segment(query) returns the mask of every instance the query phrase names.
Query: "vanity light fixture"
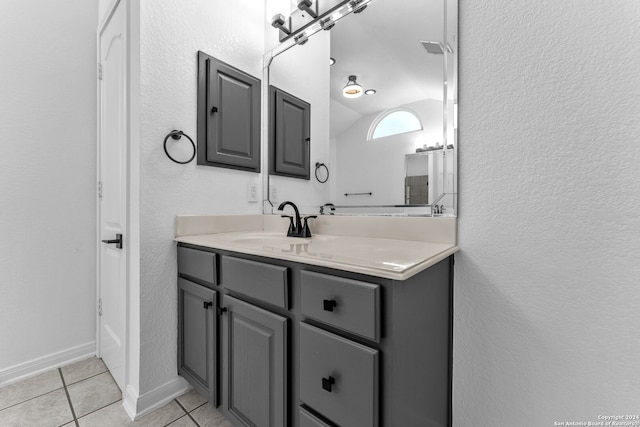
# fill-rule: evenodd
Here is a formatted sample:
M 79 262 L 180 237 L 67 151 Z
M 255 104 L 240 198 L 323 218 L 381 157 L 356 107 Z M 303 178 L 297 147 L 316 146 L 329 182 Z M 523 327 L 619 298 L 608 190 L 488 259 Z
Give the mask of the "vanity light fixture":
M 321 30 L 330 30 L 338 20 L 351 13 L 359 13 L 363 11 L 372 0 L 296 0 L 297 9 L 291 12 L 291 16 L 285 18 L 283 14 L 278 14 L 273 17 L 271 21 L 272 26 L 280 30 L 279 41 L 283 42 L 291 38 L 304 31 L 307 38 Z M 285 50 L 292 46 L 294 42 L 284 48 Z
M 329 65 L 331 66 L 335 64 L 336 62 L 335 58 L 331 57 L 330 58 Z
M 365 95 L 373 95 L 377 93 L 378 92 L 374 89 L 368 89 L 364 91 Z
M 355 75 L 350 75 L 348 82 L 343 89 L 343 96 L 347 98 L 356 98 L 360 97 L 363 93 L 363 88 L 357 83 Z

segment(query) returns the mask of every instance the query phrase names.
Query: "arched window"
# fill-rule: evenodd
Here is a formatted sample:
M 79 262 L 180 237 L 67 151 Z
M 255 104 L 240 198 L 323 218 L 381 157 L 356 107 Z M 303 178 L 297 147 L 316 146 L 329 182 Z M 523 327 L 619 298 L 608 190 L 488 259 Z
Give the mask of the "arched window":
M 368 140 L 380 138 L 388 136 L 421 130 L 423 129 L 421 122 L 415 113 L 407 109 L 395 109 L 393 110 L 385 111 L 373 122 L 369 131 Z

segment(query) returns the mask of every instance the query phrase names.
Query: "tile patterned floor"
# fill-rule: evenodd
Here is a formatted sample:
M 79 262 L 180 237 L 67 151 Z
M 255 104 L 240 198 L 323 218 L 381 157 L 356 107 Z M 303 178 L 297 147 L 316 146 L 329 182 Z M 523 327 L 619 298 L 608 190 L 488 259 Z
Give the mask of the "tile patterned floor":
M 101 359 L 94 357 L 17 382 L 0 388 L 0 426 L 5 427 L 163 427 L 233 427 L 217 410 L 207 404 L 206 398 L 192 390 L 153 412 L 133 422 L 129 418 L 122 406 L 121 393 Z

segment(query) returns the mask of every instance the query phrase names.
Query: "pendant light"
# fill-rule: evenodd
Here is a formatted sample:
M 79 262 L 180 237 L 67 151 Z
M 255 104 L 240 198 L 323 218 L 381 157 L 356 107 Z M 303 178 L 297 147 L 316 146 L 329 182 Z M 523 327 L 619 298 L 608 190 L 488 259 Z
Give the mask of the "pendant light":
M 347 98 L 356 98 L 360 97 L 363 93 L 363 88 L 357 83 L 355 75 L 350 75 L 348 82 L 343 89 L 343 96 Z

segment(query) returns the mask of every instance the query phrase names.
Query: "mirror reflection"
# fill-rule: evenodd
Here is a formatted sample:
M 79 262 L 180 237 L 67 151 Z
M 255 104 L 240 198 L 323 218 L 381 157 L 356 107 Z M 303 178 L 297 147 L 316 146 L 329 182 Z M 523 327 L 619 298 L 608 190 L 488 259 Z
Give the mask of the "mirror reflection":
M 297 179 L 272 172 L 268 177 L 269 199 L 274 206 L 285 200 L 294 200 L 305 212 L 318 213 L 320 206 L 330 202 L 337 207 L 333 213 L 362 214 L 456 215 L 456 145 L 453 119 L 455 111 L 455 45 L 457 2 L 443 0 L 373 0 L 360 13 L 348 15 L 337 22 L 330 31 L 319 31 L 301 45 L 296 45 L 274 56 L 268 69 L 269 86 L 310 105 L 310 122 L 308 148 L 309 179 Z M 270 150 L 274 151 L 275 127 L 269 122 Z M 283 109 L 269 100 L 270 114 Z M 279 123 L 279 140 L 285 133 L 283 125 Z M 296 149 L 288 149 L 296 157 Z M 298 130 L 305 127 L 290 126 Z

